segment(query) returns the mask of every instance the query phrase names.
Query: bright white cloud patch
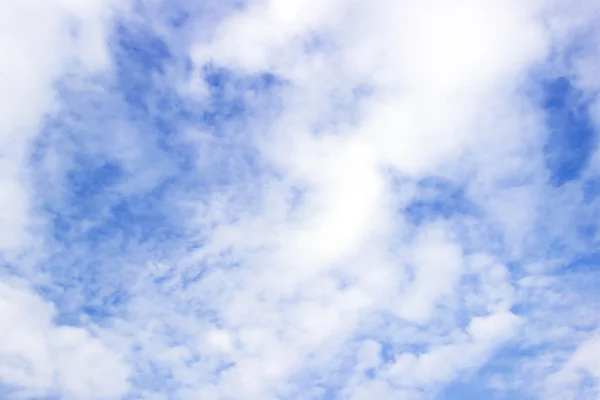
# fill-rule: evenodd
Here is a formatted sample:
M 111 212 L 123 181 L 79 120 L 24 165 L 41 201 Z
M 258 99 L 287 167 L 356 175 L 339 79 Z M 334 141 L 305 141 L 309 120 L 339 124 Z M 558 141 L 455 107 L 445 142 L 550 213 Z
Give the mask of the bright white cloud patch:
M 0 323 L 8 328 L 0 334 L 0 398 L 241 400 L 286 399 L 346 399 L 597 398 L 600 386 L 599 367 L 593 355 L 598 350 L 597 239 L 600 185 L 596 167 L 598 26 L 599 6 L 583 0 L 565 7 L 555 1 L 272 1 L 224 2 L 145 1 L 122 4 L 100 1 L 1 3 L 0 32 L 1 66 L 0 151 L 0 248 L 4 277 L 0 283 Z
M 17 388 L 15 396 L 21 398 L 33 398 L 48 393 L 59 393 L 68 398 L 116 398 L 126 393 L 128 386 L 127 380 L 129 373 L 128 368 L 116 354 L 82 328 L 55 325 L 52 320 L 56 313 L 52 306 L 30 291 L 21 283 L 9 281 L 0 285 L 0 322 L 4 328 L 1 335 L 0 356 L 0 378 L 4 384 Z

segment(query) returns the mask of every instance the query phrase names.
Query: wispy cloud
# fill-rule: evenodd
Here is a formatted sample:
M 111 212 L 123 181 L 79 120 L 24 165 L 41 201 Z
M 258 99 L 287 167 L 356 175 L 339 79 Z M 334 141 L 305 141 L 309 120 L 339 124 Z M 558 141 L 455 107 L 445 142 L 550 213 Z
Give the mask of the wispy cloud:
M 597 398 L 599 391 L 598 343 L 597 244 L 598 189 L 596 137 L 598 122 L 598 6 L 592 2 L 516 1 L 318 1 L 314 0 L 227 2 L 143 1 L 124 3 L 100 1 L 4 4 L 0 26 L 2 106 L 0 174 L 0 252 L 3 264 L 0 292 L 0 320 L 7 329 L 0 334 L 0 391 L 5 398 L 118 399 L 342 399 Z

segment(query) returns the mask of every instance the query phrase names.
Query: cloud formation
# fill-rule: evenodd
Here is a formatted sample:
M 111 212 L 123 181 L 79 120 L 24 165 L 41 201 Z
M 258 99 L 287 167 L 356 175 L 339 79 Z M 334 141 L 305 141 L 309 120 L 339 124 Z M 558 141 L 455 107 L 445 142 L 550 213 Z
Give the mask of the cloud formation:
M 4 94 L 0 114 L 2 147 L 0 252 L 3 264 L 0 288 L 0 319 L 8 328 L 0 344 L 0 391 L 5 398 L 234 400 L 239 399 L 457 399 L 484 398 L 597 399 L 600 391 L 600 367 L 595 357 L 599 344 L 597 249 L 598 185 L 596 144 L 599 5 L 583 0 L 566 5 L 552 0 L 351 1 L 315 0 L 225 2 L 145 1 L 124 4 L 101 0 L 4 4 L 0 44 L 5 56 L 0 72 Z

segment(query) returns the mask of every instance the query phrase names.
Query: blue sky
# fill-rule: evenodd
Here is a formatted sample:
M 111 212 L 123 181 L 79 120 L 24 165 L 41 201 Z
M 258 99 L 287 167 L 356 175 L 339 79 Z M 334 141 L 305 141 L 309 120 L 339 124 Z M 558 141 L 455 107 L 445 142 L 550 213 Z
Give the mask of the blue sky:
M 26 0 L 26 6 L 2 4 L 0 85 L 6 89 L 0 110 L 0 262 L 0 392 L 5 399 L 283 400 L 292 399 L 366 400 L 597 399 L 600 395 L 600 320 L 598 227 L 600 183 L 598 168 L 600 7 L 586 0 L 565 7 L 553 1 L 405 1 L 357 2 L 301 0 L 170 2 L 92 0 L 84 2 Z

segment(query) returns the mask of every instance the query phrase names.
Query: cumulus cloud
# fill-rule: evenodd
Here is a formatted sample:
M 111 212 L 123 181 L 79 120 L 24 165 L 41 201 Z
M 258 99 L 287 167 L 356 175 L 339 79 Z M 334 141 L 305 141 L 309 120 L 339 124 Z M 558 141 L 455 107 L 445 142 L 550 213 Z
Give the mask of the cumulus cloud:
M 53 321 L 56 311 L 52 305 L 43 300 L 22 283 L 9 279 L 0 288 L 0 321 L 5 328 L 1 335 L 0 359 L 0 378 L 3 384 L 14 389 L 4 394 L 18 398 L 35 398 L 48 394 L 59 394 L 65 398 L 115 398 L 124 394 L 128 388 L 127 380 L 129 371 L 118 355 L 83 328 L 57 325 Z
M 5 59 L 0 75 L 7 89 L 0 113 L 3 145 L 0 247 L 7 279 L 0 285 L 1 319 L 12 327 L 0 348 L 0 382 L 15 399 L 54 395 L 70 398 L 219 399 L 368 399 L 491 398 L 502 395 L 547 398 L 596 398 L 598 385 L 596 295 L 593 289 L 598 208 L 596 79 L 598 6 L 584 0 L 565 6 L 555 1 L 364 1 L 266 0 L 241 2 L 140 1 L 127 6 L 107 1 L 7 4 L 1 21 Z

